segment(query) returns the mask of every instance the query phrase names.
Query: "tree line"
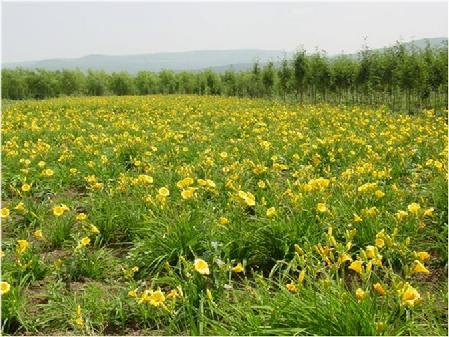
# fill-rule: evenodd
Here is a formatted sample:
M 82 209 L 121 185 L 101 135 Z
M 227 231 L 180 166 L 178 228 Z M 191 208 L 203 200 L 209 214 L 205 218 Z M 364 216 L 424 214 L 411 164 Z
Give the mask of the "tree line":
M 372 50 L 366 47 L 355 56 L 342 55 L 335 57 L 328 57 L 324 50 L 308 53 L 304 50 L 298 50 L 291 59 L 285 59 L 278 63 L 269 62 L 263 65 L 256 62 L 250 70 L 242 71 L 228 70 L 220 73 L 210 70 L 177 72 L 169 70 L 163 70 L 159 72 L 141 71 L 134 75 L 123 72 L 108 73 L 96 70 L 66 70 L 50 71 L 42 69 L 30 70 L 20 68 L 12 69 L 2 69 L 2 98 L 16 100 L 32 98 L 37 99 L 62 96 L 81 96 L 171 94 L 222 95 L 248 97 L 275 97 L 287 100 L 297 100 L 303 103 L 317 103 L 324 102 L 345 104 L 384 105 L 393 110 L 404 110 L 411 112 L 424 108 L 446 109 L 448 101 L 448 51 L 447 42 L 437 47 L 418 48 L 398 43 L 392 47 L 379 50 Z

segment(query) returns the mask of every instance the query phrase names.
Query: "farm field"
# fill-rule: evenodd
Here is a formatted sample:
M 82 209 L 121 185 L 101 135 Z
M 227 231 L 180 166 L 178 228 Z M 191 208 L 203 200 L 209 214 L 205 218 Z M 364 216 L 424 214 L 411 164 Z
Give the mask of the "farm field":
M 2 241 L 1 254 L 2 332 L 11 335 L 418 335 L 447 335 L 447 263 L 448 259 L 447 224 L 447 112 L 435 113 L 430 110 L 410 116 L 381 109 L 325 105 L 300 105 L 272 100 L 180 95 L 152 95 L 146 96 L 57 98 L 40 101 L 3 102 L 2 119 Z

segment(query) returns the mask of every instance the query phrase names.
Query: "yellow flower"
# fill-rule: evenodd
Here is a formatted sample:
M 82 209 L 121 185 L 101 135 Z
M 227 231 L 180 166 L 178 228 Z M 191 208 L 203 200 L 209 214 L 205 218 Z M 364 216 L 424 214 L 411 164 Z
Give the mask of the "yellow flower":
M 416 203 L 413 203 L 409 204 L 407 208 L 410 213 L 414 214 L 418 214 L 418 212 L 420 209 L 420 205 Z
M 44 176 L 49 177 L 54 175 L 54 171 L 51 169 L 46 169 L 42 171 L 41 175 Z
M 166 295 L 167 299 L 171 299 L 172 298 L 174 299 L 180 296 L 180 295 L 177 289 L 173 289 Z
M 351 256 L 346 253 L 343 253 L 339 255 L 338 262 L 341 264 L 345 263 L 347 261 L 352 261 L 352 260 Z
M 84 247 L 90 244 L 91 241 L 89 237 L 83 237 L 80 241 L 78 246 L 80 247 Z
M 75 220 L 82 221 L 87 219 L 87 215 L 84 213 L 78 213 L 75 218 L 77 219 Z
M 189 199 L 193 197 L 196 190 L 196 188 L 192 187 L 188 187 L 188 188 L 182 191 L 181 194 L 182 198 L 185 199 Z
M 362 219 L 359 215 L 355 214 L 354 215 L 353 221 L 356 222 L 361 222 L 362 220 Z
M 383 332 L 386 328 L 386 323 L 382 322 L 376 322 L 376 332 L 381 333 L 379 332 Z
M 381 198 L 386 194 L 384 192 L 380 190 L 376 190 L 375 192 L 375 196 L 380 199 Z
M 259 180 L 258 183 L 258 187 L 264 189 L 266 187 L 266 183 L 262 180 Z
M 399 210 L 395 215 L 398 220 L 402 220 L 406 218 L 408 216 L 408 212 L 401 210 Z
M 14 208 L 15 209 L 22 212 L 25 211 L 25 207 L 23 202 L 19 202 Z
M 92 187 L 94 189 L 99 190 L 103 188 L 104 186 L 104 184 L 99 182 L 97 182 L 93 184 Z
M 81 308 L 79 304 L 77 307 L 76 313 L 76 317 L 74 321 L 76 325 L 81 326 L 84 324 L 84 320 L 82 318 L 81 312 Z
M 378 254 L 372 261 L 373 264 L 378 266 L 382 266 L 382 257 L 383 259 L 382 255 L 380 255 Z
M 381 248 L 385 245 L 385 243 L 383 239 L 381 238 L 377 238 L 376 237 L 375 242 L 376 247 Z
M 369 207 L 371 208 L 364 209 L 362 210 L 362 214 L 367 215 L 373 217 L 375 217 L 378 213 L 378 211 L 376 207 Z
M 365 251 L 366 251 L 367 258 L 370 259 L 374 258 L 376 255 L 376 250 L 374 246 L 368 245 L 370 246 L 367 246 Z
M 303 283 L 305 276 L 305 269 L 301 270 L 301 271 L 298 276 L 298 282 Z
M 292 282 L 290 283 L 289 283 L 286 285 L 287 289 L 291 292 L 297 292 L 297 288 L 295 284 Z
M 187 177 L 177 182 L 177 184 L 176 184 L 179 189 L 184 189 L 182 188 L 190 186 L 194 183 L 194 179 L 190 177 Z M 199 178 L 199 182 L 201 186 L 200 180 L 205 183 L 203 184 L 206 185 L 206 181 L 202 179 L 200 179 Z
M 10 290 L 10 284 L 7 282 L 4 281 L 0 282 L 0 294 L 3 295 L 9 292 Z
M 272 217 L 276 215 L 277 212 L 275 207 L 271 207 L 267 209 L 266 214 L 268 217 Z
M 209 300 L 212 301 L 213 301 L 213 297 L 212 293 L 209 288 L 207 290 L 206 288 L 206 293 Z
M 366 296 L 366 292 L 360 288 L 357 288 L 355 292 L 356 297 L 359 301 L 363 300 Z
M 219 220 L 219 224 L 224 225 L 228 224 L 229 222 L 229 220 L 225 217 L 220 217 Z
M 303 249 L 297 244 L 295 244 L 294 247 L 296 253 L 300 255 L 303 255 L 304 253 Z
M 423 273 L 428 274 L 431 272 L 418 260 L 416 260 L 414 261 L 415 265 L 413 269 L 413 272 L 416 273 Z
M 367 183 L 358 187 L 358 192 L 366 192 L 370 190 L 375 189 L 377 187 L 377 183 Z
M 255 198 L 253 194 L 249 192 L 239 191 L 238 194 L 239 198 L 248 206 L 255 206 Z
M 63 263 L 63 262 L 59 257 L 54 263 L 55 270 L 56 268 L 57 270 L 60 269 Z
M 248 206 L 255 206 L 255 198 L 253 194 L 249 192 L 247 193 L 247 197 L 245 201 L 246 202 Z
M 381 231 L 376 234 L 376 238 L 386 239 L 385 238 L 386 236 L 385 231 L 383 228 Z
M 26 192 L 30 190 L 31 189 L 31 185 L 30 185 L 26 183 L 24 183 L 23 185 L 22 183 L 21 190 L 24 192 Z
M 375 285 L 373 286 L 375 290 L 379 295 L 383 296 L 385 293 L 385 291 L 380 283 L 375 283 L 377 284 L 373 284 Z
M 422 261 L 424 261 L 430 258 L 430 254 L 429 253 L 424 251 L 419 251 L 421 252 L 416 252 L 416 256 Z
M 39 229 L 33 232 L 33 236 L 37 238 L 38 239 L 43 239 L 43 235 L 42 230 Z
M 358 273 L 360 274 L 363 270 L 363 262 L 359 260 L 355 260 L 357 261 L 354 261 L 350 264 L 349 269 L 353 270 Z
M 152 184 L 154 180 L 153 177 L 147 175 L 143 175 L 143 174 L 138 176 L 138 182 L 142 184 Z
M 63 215 L 65 210 L 62 206 L 56 206 L 54 207 L 53 208 L 53 214 L 58 217 Z
M 29 246 L 29 242 L 26 240 L 17 240 L 17 245 L 16 252 L 20 255 L 24 253 L 27 249 Z
M 162 306 L 165 300 L 165 296 L 163 292 L 160 290 L 155 291 L 149 290 L 145 290 L 141 297 L 139 301 L 139 303 L 149 303 L 154 306 L 159 307 L 157 306 Z
M 203 275 L 208 275 L 210 274 L 209 267 L 207 263 L 207 262 L 202 259 L 197 258 L 194 262 L 194 269 L 199 273 Z
M 234 268 L 233 266 L 232 271 L 238 273 L 243 272 L 244 269 L 242 264 L 240 263 L 238 263 Z
M 413 307 L 419 302 L 421 297 L 418 291 L 414 288 L 407 282 L 399 292 L 402 304 L 409 307 Z
M 9 209 L 5 207 L 4 206 L 1 210 L 1 218 L 3 218 L 4 219 L 9 217 L 10 213 Z
M 137 296 L 137 289 L 138 291 L 137 287 L 136 289 L 131 290 L 128 292 L 128 296 L 136 298 Z
M 430 209 L 426 209 L 423 214 L 424 216 L 431 217 L 433 216 L 434 208 L 428 208 Z
M 94 234 L 99 234 L 100 232 L 98 228 L 94 225 L 93 224 L 89 224 L 89 231 Z
M 170 191 L 165 187 L 163 187 L 158 190 L 158 194 L 163 197 L 168 197 L 170 195 Z
M 207 186 L 209 189 L 213 189 L 217 187 L 216 186 L 215 182 L 209 179 L 207 179 L 206 182 Z
M 435 161 L 434 163 L 434 167 L 438 168 L 436 169 L 441 169 L 443 166 L 443 164 L 439 161 Z
M 319 212 L 323 213 L 328 211 L 328 209 L 325 203 L 318 203 L 316 206 L 316 210 Z

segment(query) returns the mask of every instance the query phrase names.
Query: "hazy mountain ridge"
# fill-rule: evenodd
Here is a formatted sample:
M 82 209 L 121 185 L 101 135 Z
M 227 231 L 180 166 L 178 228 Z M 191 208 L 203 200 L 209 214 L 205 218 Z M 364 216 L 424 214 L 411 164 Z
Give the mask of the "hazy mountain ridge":
M 31 69 L 41 68 L 49 70 L 70 69 L 79 69 L 85 71 L 89 69 L 103 70 L 108 72 L 121 71 L 126 71 L 133 74 L 141 70 L 158 71 L 165 69 L 170 69 L 176 71 L 197 71 L 205 69 L 210 69 L 214 71 L 221 72 L 231 69 L 238 71 L 250 69 L 256 61 L 264 64 L 270 61 L 277 63 L 285 57 L 289 58 L 293 55 L 293 51 L 273 50 L 243 49 L 236 50 L 206 50 L 183 52 L 175 52 L 129 55 L 88 55 L 80 58 L 62 59 L 51 59 L 35 61 L 8 63 L 2 64 L 3 68 L 15 68 L 19 67 Z M 414 45 L 418 48 L 424 48 L 428 40 L 432 47 L 440 46 L 442 42 L 447 41 L 446 37 L 434 38 L 416 40 L 406 43 L 408 46 Z M 347 54 L 354 57 L 358 54 Z M 338 55 L 330 55 L 330 57 L 334 57 Z
M 10 63 L 2 65 L 6 68 L 13 68 L 17 67 L 30 68 L 41 68 L 49 70 L 55 70 L 67 68 L 72 69 L 78 68 L 82 70 L 95 69 L 109 72 L 118 71 L 126 71 L 131 73 L 135 73 L 141 70 L 159 71 L 163 69 L 169 69 L 177 71 L 188 70 L 197 70 L 233 64 L 239 64 L 255 62 L 257 60 L 261 62 L 275 61 L 292 54 L 288 52 L 276 50 L 263 50 L 250 49 L 246 50 L 221 50 L 178 52 L 146 54 L 134 55 L 89 55 L 81 58 L 65 59 L 53 59 L 37 61 Z

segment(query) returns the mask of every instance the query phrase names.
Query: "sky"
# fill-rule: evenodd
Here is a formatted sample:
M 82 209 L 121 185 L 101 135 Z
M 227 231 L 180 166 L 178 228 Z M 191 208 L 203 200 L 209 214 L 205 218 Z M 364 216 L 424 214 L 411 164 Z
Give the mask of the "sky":
M 328 2 L 248 3 L 226 2 L 179 3 L 133 2 L 6 2 L 2 1 L 2 62 L 14 62 L 55 58 L 74 58 L 92 54 L 124 55 L 160 52 L 229 49 L 263 49 L 292 51 L 299 47 L 312 51 L 317 47 L 331 54 L 358 51 L 363 46 L 365 36 L 369 47 L 377 48 L 393 44 L 396 40 L 408 41 L 414 39 L 436 37 L 446 37 L 448 33 L 448 6 L 446 2 L 401 2 L 397 3 L 385 2 Z

